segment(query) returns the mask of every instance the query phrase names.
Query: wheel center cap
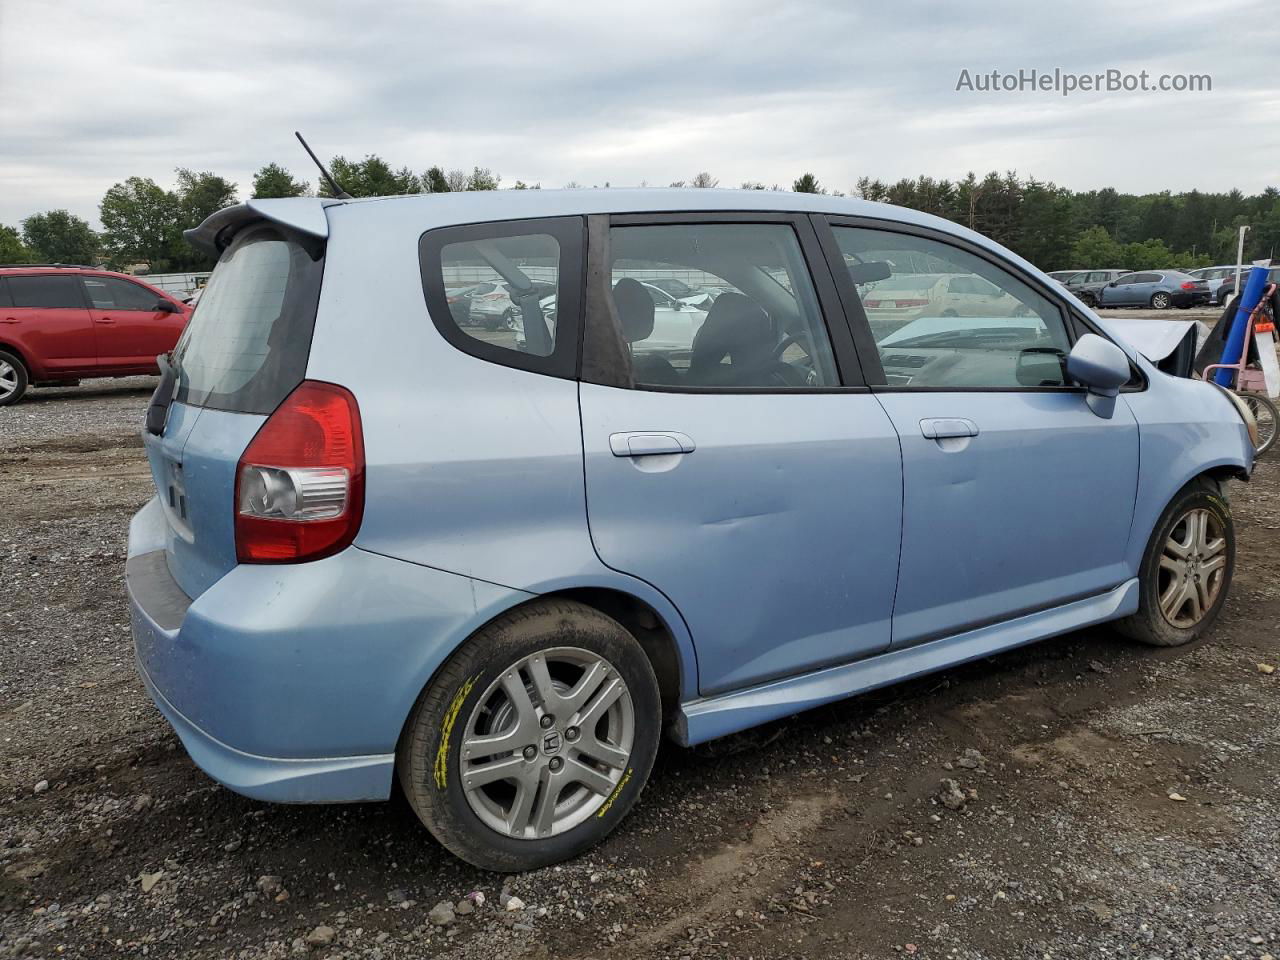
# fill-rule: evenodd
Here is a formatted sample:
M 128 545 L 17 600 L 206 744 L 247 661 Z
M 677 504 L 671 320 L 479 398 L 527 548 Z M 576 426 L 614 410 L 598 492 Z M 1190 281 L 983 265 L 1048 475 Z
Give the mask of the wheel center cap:
M 546 733 L 542 739 L 542 751 L 544 755 L 549 756 L 555 755 L 560 751 L 562 744 L 562 737 L 559 732 L 554 730 Z

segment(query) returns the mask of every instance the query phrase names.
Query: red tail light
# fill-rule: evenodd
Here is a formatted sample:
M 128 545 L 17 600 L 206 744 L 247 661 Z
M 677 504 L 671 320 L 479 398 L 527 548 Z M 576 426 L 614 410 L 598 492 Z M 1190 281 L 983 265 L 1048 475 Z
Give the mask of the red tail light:
M 880 307 L 882 301 L 878 300 L 870 300 L 863 301 L 865 306 L 872 309 Z
M 337 553 L 352 542 L 363 518 L 364 456 L 360 416 L 354 396 L 344 388 L 325 382 L 305 381 L 292 392 L 261 427 L 240 458 L 237 470 L 235 500 L 235 538 L 238 561 L 249 563 L 287 563 L 319 559 Z
M 926 306 L 930 303 L 928 299 L 898 299 L 894 301 L 897 308 L 903 308 L 921 306 Z
M 1196 284 L 1193 282 L 1184 282 L 1180 285 L 1181 289 L 1190 291 L 1196 288 Z

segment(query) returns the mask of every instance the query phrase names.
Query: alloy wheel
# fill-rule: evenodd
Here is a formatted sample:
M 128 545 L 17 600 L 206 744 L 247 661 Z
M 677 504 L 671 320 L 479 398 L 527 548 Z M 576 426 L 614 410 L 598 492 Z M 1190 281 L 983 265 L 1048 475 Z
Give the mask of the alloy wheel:
M 635 709 L 625 682 L 617 670 L 601 656 L 580 648 L 560 647 L 529 654 L 503 672 L 480 697 L 465 726 L 461 749 L 460 778 L 469 807 L 483 823 L 501 834 L 518 839 L 542 839 L 568 831 L 596 813 L 618 789 L 628 765 L 635 736 Z
M 8 399 L 18 389 L 19 381 L 17 370 L 11 363 L 0 359 L 0 401 Z
M 1158 293 L 1152 296 L 1151 305 L 1154 309 L 1166 309 L 1170 304 L 1170 299 L 1167 293 Z
M 1165 619 L 1174 627 L 1184 629 L 1196 626 L 1214 606 L 1222 589 L 1226 572 L 1227 543 L 1223 524 L 1217 516 L 1206 508 L 1195 508 L 1183 515 L 1170 532 L 1160 556 L 1157 585 L 1160 609 Z

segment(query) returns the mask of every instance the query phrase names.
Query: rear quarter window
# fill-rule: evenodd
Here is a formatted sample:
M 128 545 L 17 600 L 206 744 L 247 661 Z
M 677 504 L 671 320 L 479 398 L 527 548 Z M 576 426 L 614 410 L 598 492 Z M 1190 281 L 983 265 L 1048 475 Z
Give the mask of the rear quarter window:
M 192 318 L 173 353 L 177 383 L 175 400 L 186 404 L 244 413 L 269 414 L 303 380 L 307 366 L 323 267 L 323 253 L 271 227 L 250 227 L 237 236 L 223 253 L 210 278 Z
M 71 309 L 84 308 L 85 304 L 77 276 L 32 275 L 9 277 L 9 288 L 14 308 Z
M 442 336 L 459 350 L 490 362 L 569 379 L 575 375 L 579 342 L 581 296 L 583 284 L 583 217 L 565 217 L 462 225 L 431 230 L 422 236 L 419 249 L 423 288 L 429 314 Z

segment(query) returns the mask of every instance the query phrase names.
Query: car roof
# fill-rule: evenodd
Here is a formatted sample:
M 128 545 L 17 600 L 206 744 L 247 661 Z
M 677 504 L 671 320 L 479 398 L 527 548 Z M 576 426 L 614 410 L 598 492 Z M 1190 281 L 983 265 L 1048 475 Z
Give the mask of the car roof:
M 1032 264 L 988 238 L 951 221 L 915 210 L 856 198 L 786 191 L 679 188 L 585 188 L 581 189 L 472 191 L 341 200 L 310 197 L 253 200 L 217 211 L 184 236 L 200 249 L 217 254 L 224 231 L 242 222 L 265 219 L 323 239 L 334 229 L 366 229 L 420 236 L 424 230 L 471 223 L 598 214 L 635 214 L 695 212 L 825 214 L 840 217 L 858 217 L 933 228 L 988 249 L 1038 273 Z
M 149 286 L 145 277 L 141 277 L 95 267 L 57 264 L 5 264 L 0 266 L 0 275 L 23 274 L 46 275 L 81 275 L 114 277 L 143 283 Z

